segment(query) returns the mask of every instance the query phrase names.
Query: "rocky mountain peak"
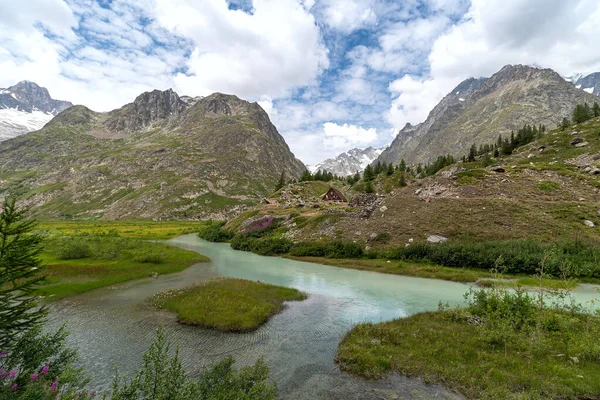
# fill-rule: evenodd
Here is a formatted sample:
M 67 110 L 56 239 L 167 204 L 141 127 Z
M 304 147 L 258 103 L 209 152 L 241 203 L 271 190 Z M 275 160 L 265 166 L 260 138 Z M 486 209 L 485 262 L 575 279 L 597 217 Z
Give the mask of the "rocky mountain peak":
M 133 103 L 128 104 L 120 109 L 112 111 L 108 119 L 106 120 L 105 125 L 110 131 L 132 131 L 144 128 L 156 121 L 166 120 L 177 117 L 190 106 L 180 98 L 171 88 L 165 91 L 155 90 L 143 93 L 136 98 Z
M 0 108 L 8 109 L 10 108 L 30 113 L 34 111 L 39 111 L 55 115 L 73 105 L 72 103 L 65 101 L 61 101 L 52 99 L 47 89 L 29 81 L 21 81 L 15 85 L 5 89 L 0 89 Z
M 53 118 L 52 117 L 65 110 L 72 107 L 72 103 L 65 101 L 61 101 L 52 99 L 47 89 L 40 86 L 33 82 L 27 81 L 22 81 L 13 86 L 4 89 L 0 89 L 0 141 L 1 141 L 40 129 Z
M 408 125 L 402 129 L 389 147 L 379 156 L 379 161 L 397 164 L 403 159 L 408 163 L 427 163 L 442 155 L 449 154 L 460 157 L 466 153 L 471 145 L 481 145 L 492 143 L 501 135 L 510 135 L 511 130 L 518 130 L 526 124 L 543 124 L 550 128 L 556 126 L 565 116 L 569 116 L 576 104 L 595 102 L 595 97 L 583 90 L 579 90 L 553 70 L 521 65 L 507 65 L 489 78 L 472 78 L 465 80 L 435 106 L 424 122 L 414 127 Z
M 575 87 L 582 90 L 600 97 L 600 72 L 594 72 L 596 73 L 578 75 L 576 78 L 571 80 Z
M 340 154 L 337 157 L 328 159 L 316 165 L 308 166 L 309 170 L 314 173 L 319 170 L 329 172 L 338 176 L 347 176 L 355 174 L 357 172 L 361 172 L 383 152 L 384 148 L 375 149 L 372 146 L 365 149 L 355 148 Z

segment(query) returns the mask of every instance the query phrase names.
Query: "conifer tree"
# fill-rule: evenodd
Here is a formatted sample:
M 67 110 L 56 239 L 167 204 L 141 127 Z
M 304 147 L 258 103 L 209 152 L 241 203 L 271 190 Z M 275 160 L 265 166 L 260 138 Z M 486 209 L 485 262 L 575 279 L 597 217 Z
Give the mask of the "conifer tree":
M 354 181 L 355 183 L 359 181 L 360 181 L 361 177 L 359 172 L 357 171 L 354 176 Z
M 374 193 L 374 188 L 373 184 L 371 180 L 370 180 L 366 182 L 365 188 L 365 192 L 371 194 L 369 193 Z
M 284 187 L 285 185 L 285 173 L 283 170 L 280 176 L 279 180 L 276 186 L 275 191 L 277 191 Z
M 25 217 L 25 211 L 17 207 L 15 198 L 8 198 L 4 200 L 3 209 L 0 215 L 0 347 L 9 346 L 11 341 L 20 333 L 29 330 L 42 321 L 46 314 L 45 307 L 38 308 L 35 299 L 32 295 L 38 284 L 43 280 L 41 263 L 38 257 L 41 251 L 41 237 L 32 233 L 35 227 L 35 222 Z
M 368 182 L 374 179 L 375 175 L 373 167 L 370 165 L 368 165 L 365 169 L 363 175 L 364 180 L 367 182 Z
M 407 167 L 406 163 L 404 159 L 402 159 L 399 165 L 399 169 L 403 172 L 406 172 L 407 171 Z
M 599 106 L 598 102 L 594 102 L 594 104 L 592 108 L 593 117 L 599 117 L 600 115 L 600 104 Z
M 401 172 L 399 179 L 399 185 L 400 187 L 404 187 L 407 186 L 405 175 L 405 171 Z
M 565 117 L 564 116 L 560 126 L 563 131 L 570 127 L 571 124 L 568 118 Z
M 393 174 L 394 172 L 394 167 L 392 163 L 390 163 L 387 168 L 386 173 L 387 176 L 389 176 Z
M 473 144 L 470 149 L 469 152 L 468 158 L 467 158 L 469 162 L 474 162 L 477 154 L 477 149 L 475 144 Z

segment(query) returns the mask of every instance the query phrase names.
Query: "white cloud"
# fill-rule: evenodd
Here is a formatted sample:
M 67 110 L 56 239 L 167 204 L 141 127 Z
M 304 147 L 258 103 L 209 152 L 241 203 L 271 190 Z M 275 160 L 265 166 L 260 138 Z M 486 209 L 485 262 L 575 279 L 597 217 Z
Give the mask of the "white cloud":
M 371 144 L 377 140 L 377 131 L 373 128 L 366 129 L 360 126 L 346 124 L 340 125 L 334 123 L 328 122 L 323 125 L 324 139 L 324 145 L 333 150 L 340 151 L 354 147 L 361 147 Z
M 349 33 L 361 28 L 375 24 L 377 21 L 377 16 L 372 4 L 374 1 L 362 0 L 329 0 L 325 2 L 324 15 L 325 23 L 331 28 L 344 33 Z
M 189 70 L 187 74 L 180 73 L 173 79 L 179 91 L 203 95 L 218 91 L 236 94 L 246 98 L 257 98 L 265 95 L 274 98 L 287 95 L 292 88 L 314 83 L 320 72 L 328 66 L 327 50 L 321 40 L 320 32 L 312 14 L 298 0 L 254 0 L 253 13 L 249 14 L 239 10 L 229 10 L 226 0 L 217 0 L 193 3 L 185 0 L 156 0 L 156 18 L 160 24 L 174 33 L 190 39 L 195 47 L 186 64 Z
M 429 71 L 427 76 L 405 76 L 391 83 L 389 88 L 396 96 L 385 118 L 399 130 L 406 122 L 417 123 L 423 121 L 433 106 L 460 82 L 469 77 L 489 76 L 508 64 L 526 64 L 552 68 L 565 76 L 580 72 L 591 72 L 600 70 L 600 54 L 597 50 L 596 38 L 600 36 L 600 3 L 596 0 L 563 1 L 559 0 L 473 0 L 468 13 L 454 26 L 435 40 L 428 55 Z

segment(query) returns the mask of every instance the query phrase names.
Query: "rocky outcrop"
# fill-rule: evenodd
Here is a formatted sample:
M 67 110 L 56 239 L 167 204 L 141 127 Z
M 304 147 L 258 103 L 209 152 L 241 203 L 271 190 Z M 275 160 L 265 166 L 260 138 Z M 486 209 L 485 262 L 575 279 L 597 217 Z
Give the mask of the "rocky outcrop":
M 403 159 L 410 164 L 430 162 L 441 155 L 450 154 L 457 156 L 465 155 L 472 144 L 482 145 L 495 142 L 499 135 L 509 135 L 512 130 L 517 130 L 527 124 L 543 124 L 552 129 L 566 116 L 570 116 L 575 104 L 599 100 L 594 95 L 578 89 L 550 69 L 541 69 L 520 65 L 508 65 L 488 79 L 469 79 L 461 83 L 434 108 L 424 122 L 416 126 L 408 125 L 402 129 L 392 143 L 379 157 L 378 161 L 397 164 Z

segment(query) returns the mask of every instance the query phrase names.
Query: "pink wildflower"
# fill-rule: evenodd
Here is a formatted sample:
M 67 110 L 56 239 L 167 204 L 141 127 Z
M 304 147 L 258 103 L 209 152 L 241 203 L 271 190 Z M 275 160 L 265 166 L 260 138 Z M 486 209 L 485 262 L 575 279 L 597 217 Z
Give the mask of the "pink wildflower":
M 8 377 L 9 379 L 13 379 L 17 376 L 17 372 L 14 370 L 13 370 L 9 372 Z
M 58 387 L 58 381 L 56 380 L 53 382 L 52 383 L 50 387 L 52 391 L 56 391 Z
M 11 388 L 11 392 L 12 390 L 13 392 L 17 390 L 18 386 L 17 384 L 13 384 Z
M 45 375 L 47 374 L 49 370 L 49 366 L 48 365 L 44 365 L 42 368 L 41 372 L 44 376 Z
M 32 382 L 33 381 L 36 381 L 38 379 L 39 375 L 36 371 L 31 377 Z

